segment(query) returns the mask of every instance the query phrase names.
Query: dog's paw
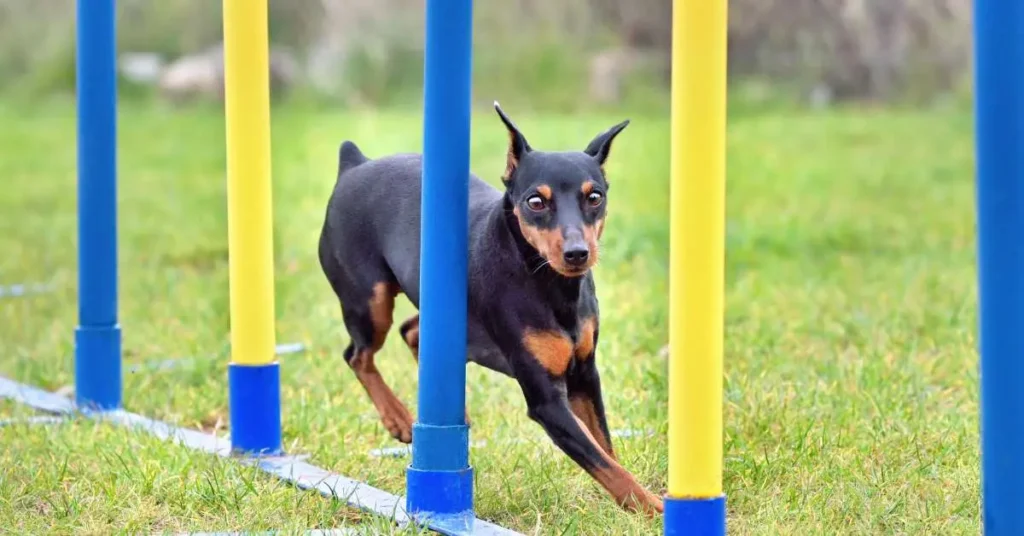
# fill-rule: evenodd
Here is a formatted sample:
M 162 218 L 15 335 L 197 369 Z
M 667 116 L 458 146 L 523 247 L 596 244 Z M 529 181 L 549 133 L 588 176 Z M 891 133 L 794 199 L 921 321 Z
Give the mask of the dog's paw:
M 412 440 L 412 433 L 413 417 L 405 407 L 399 403 L 391 406 L 381 414 L 382 423 L 389 432 L 392 437 L 405 444 L 410 444 Z

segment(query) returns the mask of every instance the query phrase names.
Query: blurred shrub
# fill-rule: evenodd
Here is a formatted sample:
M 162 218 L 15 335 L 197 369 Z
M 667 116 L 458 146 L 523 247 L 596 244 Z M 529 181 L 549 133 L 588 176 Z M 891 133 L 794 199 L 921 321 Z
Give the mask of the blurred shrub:
M 729 40 L 730 76 L 733 81 L 766 80 L 803 98 L 824 90 L 837 99 L 904 100 L 927 100 L 960 90 L 969 75 L 971 48 L 971 0 L 729 0 Z M 669 53 L 671 41 L 671 5 L 669 0 L 591 0 L 594 10 L 605 23 L 616 29 L 624 42 L 636 47 L 652 47 Z
M 970 67 L 970 0 L 730 0 L 730 81 L 738 87 L 768 87 L 773 98 L 788 96 L 792 100 L 929 100 L 963 89 Z M 495 99 L 561 109 L 579 108 L 607 92 L 613 100 L 664 102 L 671 40 L 671 0 L 512 0 L 475 3 L 474 90 L 480 101 Z M 418 100 L 422 79 L 423 0 L 270 0 L 272 41 L 297 52 L 311 87 L 331 101 L 355 105 L 391 105 Z M 34 95 L 71 91 L 74 77 L 74 0 L 0 0 L 0 88 Z M 119 0 L 119 45 L 122 51 L 158 52 L 169 60 L 216 45 L 222 32 L 219 0 Z M 599 66 L 612 79 L 601 81 L 593 75 Z M 598 82 L 612 85 L 611 89 L 595 87 Z
M 0 0 L 0 89 L 32 94 L 74 91 L 75 0 Z M 117 0 L 118 18 L 117 34 L 119 51 L 142 51 L 158 53 L 168 60 L 204 49 L 219 42 L 222 30 L 221 2 L 214 0 Z M 308 46 L 309 30 L 318 16 L 319 0 L 270 0 L 271 37 L 274 42 L 298 48 Z

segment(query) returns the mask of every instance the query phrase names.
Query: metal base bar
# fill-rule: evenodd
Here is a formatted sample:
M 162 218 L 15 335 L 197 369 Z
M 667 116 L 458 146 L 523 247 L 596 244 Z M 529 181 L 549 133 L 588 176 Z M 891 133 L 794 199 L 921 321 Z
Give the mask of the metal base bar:
M 28 426 L 42 424 L 58 424 L 67 422 L 67 416 L 39 415 L 27 417 L 6 419 L 0 420 L 0 427 Z
M 129 365 L 126 372 L 134 373 L 146 370 L 166 370 L 189 366 L 194 364 L 201 358 L 191 357 L 174 358 L 162 359 Z M 306 347 L 303 343 L 284 343 L 276 346 L 275 351 L 275 355 L 279 356 L 297 353 L 305 351 Z
M 0 298 L 10 298 L 19 297 L 36 294 L 50 293 L 53 289 L 50 284 L 30 284 L 20 283 L 9 285 L 0 285 Z

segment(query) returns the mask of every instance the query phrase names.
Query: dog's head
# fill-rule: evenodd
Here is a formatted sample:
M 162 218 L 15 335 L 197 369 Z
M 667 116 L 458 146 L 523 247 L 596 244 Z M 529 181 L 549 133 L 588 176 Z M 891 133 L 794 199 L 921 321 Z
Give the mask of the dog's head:
M 628 124 L 628 120 L 613 126 L 595 137 L 582 152 L 552 152 L 534 151 L 520 131 L 495 101 L 495 109 L 508 130 L 509 140 L 506 168 L 502 178 L 523 236 L 556 272 L 567 277 L 578 277 L 583 275 L 598 262 L 598 241 L 604 228 L 606 212 L 608 186 L 603 167 L 614 139 Z

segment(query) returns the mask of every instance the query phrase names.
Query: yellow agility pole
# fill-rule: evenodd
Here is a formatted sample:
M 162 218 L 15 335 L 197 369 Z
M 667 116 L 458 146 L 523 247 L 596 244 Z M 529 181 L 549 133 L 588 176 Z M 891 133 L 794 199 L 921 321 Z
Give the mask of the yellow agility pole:
M 223 11 L 229 253 L 231 348 L 229 379 L 232 442 L 235 449 L 248 452 L 275 452 L 280 450 L 279 370 L 275 358 L 275 337 L 270 148 L 269 53 L 267 0 L 223 0 Z
M 723 429 L 722 415 L 723 395 L 725 168 L 727 0 L 673 0 L 671 149 L 670 357 L 669 368 L 669 473 L 665 512 L 665 534 L 725 534 L 725 501 L 722 488 Z
M 224 0 L 224 45 L 226 115 L 228 222 L 230 259 L 230 300 L 232 361 L 242 364 L 264 364 L 274 360 L 274 314 L 270 160 L 270 141 L 267 7 L 266 0 Z

